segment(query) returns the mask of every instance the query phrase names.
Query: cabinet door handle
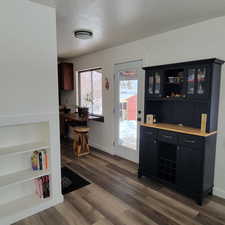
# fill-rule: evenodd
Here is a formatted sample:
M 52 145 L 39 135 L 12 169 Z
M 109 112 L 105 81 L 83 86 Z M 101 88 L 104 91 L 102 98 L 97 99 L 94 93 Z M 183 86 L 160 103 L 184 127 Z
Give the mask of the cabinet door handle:
M 184 142 L 194 144 L 196 142 L 193 140 L 184 140 Z
M 161 135 L 164 137 L 170 139 L 172 139 L 172 136 L 166 135 Z
M 158 142 L 155 140 L 152 142 L 155 144 Z

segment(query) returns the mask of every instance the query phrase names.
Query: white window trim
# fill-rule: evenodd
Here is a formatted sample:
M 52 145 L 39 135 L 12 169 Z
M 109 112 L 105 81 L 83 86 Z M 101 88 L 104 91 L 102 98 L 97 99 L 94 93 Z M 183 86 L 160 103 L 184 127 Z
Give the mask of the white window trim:
M 101 67 L 98 67 L 94 68 L 82 70 L 77 71 L 77 77 L 76 79 L 77 85 L 76 89 L 77 93 L 76 98 L 76 102 L 77 102 L 79 106 L 81 106 L 81 102 L 80 87 L 80 73 L 85 72 L 90 72 L 98 70 L 101 70 L 102 72 L 102 83 L 103 81 L 103 69 Z M 104 116 L 103 109 L 103 86 L 102 89 L 102 114 L 97 114 L 91 113 L 89 114 L 95 116 L 99 116 L 103 117 Z M 91 84 L 93 85 L 92 81 Z M 93 90 L 93 87 L 92 88 Z

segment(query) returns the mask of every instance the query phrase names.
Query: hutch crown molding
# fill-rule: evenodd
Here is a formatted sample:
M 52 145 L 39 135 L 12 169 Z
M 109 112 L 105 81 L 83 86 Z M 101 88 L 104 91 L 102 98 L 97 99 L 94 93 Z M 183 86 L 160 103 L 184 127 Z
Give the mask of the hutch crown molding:
M 221 67 L 224 61 L 214 58 L 210 59 L 171 64 L 143 68 L 145 71 L 145 122 L 141 124 L 139 167 L 138 176 L 140 177 L 143 175 L 157 180 L 178 191 L 196 199 L 199 204 L 202 204 L 203 198 L 213 192 L 215 158 L 219 100 L 220 86 Z M 153 124 L 146 124 L 146 116 L 149 114 L 154 115 L 157 122 Z M 201 118 L 202 114 L 207 114 L 205 131 L 201 130 Z

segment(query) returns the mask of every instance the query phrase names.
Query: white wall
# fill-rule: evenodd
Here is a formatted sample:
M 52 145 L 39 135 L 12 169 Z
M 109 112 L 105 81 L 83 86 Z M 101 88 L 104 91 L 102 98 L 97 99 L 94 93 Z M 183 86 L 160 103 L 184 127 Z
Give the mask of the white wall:
M 62 201 L 60 171 L 60 153 L 59 130 L 58 99 L 57 53 L 56 32 L 56 16 L 55 9 L 26 0 L 2 0 L 0 8 L 0 28 L 1 32 L 0 43 L 0 120 L 1 133 L 5 131 L 5 126 L 13 126 L 16 124 L 30 124 L 45 121 L 49 123 L 49 138 L 51 153 L 50 166 L 55 172 L 51 174 L 52 204 Z M 26 142 L 26 136 L 33 136 L 16 126 L 11 135 L 6 136 L 9 140 L 4 139 L 4 143 L 0 142 L 0 146 L 19 144 Z M 35 132 L 31 125 L 29 132 Z M 34 213 L 41 209 L 40 207 L 30 213 Z
M 5 0 L 1 1 L 0 14 L 0 28 L 1 32 L 0 45 L 0 104 L 0 116 L 6 115 L 6 116 L 18 114 L 49 113 L 57 112 L 58 107 L 57 92 L 57 60 L 56 37 L 56 26 L 55 9 L 25 0 Z
M 70 61 L 74 62 L 74 67 L 78 70 L 93 67 L 102 67 L 104 70 L 104 75 L 110 78 L 110 85 L 113 84 L 113 65 L 116 63 L 137 59 L 143 59 L 146 66 L 160 65 L 162 64 L 171 63 L 215 57 L 225 60 L 225 17 L 218 18 L 196 24 L 168 32 L 129 43 L 116 47 L 91 54 L 70 60 Z M 103 108 L 105 119 L 105 124 L 94 122 L 91 125 L 91 130 L 90 139 L 92 144 L 108 152 L 114 153 L 112 144 L 114 133 L 113 104 L 114 88 L 111 86 L 109 91 L 104 90 L 103 97 Z M 221 85 L 221 93 L 219 113 L 219 118 L 218 135 L 216 161 L 215 180 L 215 194 L 225 197 L 225 180 L 224 176 L 225 172 L 225 166 L 224 162 L 225 156 L 225 103 L 223 100 L 225 97 L 225 64 L 223 67 Z

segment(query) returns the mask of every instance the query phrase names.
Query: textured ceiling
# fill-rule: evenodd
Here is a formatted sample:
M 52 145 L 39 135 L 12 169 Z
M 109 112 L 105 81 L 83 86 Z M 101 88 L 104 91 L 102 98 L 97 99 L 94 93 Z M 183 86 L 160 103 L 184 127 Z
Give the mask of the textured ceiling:
M 57 22 L 58 56 L 64 58 L 78 56 L 121 44 L 171 30 L 177 28 L 213 18 L 225 15 L 225 0 L 171 0 L 167 1 L 163 0 L 56 0 Z M 90 40 L 78 40 L 73 37 L 73 31 L 80 28 L 91 29 L 94 33 L 94 38 Z

